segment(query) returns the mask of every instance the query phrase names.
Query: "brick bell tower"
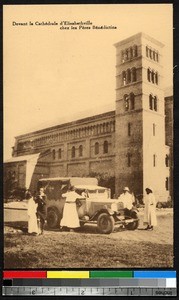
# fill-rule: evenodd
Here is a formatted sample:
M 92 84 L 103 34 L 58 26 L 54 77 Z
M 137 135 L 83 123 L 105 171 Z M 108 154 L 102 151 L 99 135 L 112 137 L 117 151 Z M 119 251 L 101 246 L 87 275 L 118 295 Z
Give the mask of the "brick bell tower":
M 165 160 L 168 150 L 165 144 L 165 126 L 164 103 L 163 78 L 163 70 L 162 66 L 163 62 L 162 50 L 164 46 L 162 43 L 143 33 L 139 33 L 115 44 L 116 50 L 116 118 L 115 137 L 116 159 L 115 169 L 116 183 L 116 195 L 120 194 L 124 186 L 128 186 L 135 195 L 144 194 L 146 186 L 152 186 L 157 199 L 168 196 L 168 192 L 166 186 L 166 181 L 169 174 L 165 164 Z

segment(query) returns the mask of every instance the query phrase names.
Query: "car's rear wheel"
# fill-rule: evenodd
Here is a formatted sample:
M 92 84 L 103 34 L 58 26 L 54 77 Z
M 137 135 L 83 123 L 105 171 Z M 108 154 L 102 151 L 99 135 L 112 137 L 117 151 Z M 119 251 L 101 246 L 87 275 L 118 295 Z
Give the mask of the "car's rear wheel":
M 114 228 L 114 218 L 108 214 L 106 213 L 101 213 L 98 218 L 97 222 L 97 226 L 100 233 L 104 234 L 108 234 L 112 232 L 113 232 Z
M 55 208 L 51 208 L 47 213 L 47 223 L 49 228 L 55 228 L 59 226 L 60 224 L 60 218 L 58 210 Z

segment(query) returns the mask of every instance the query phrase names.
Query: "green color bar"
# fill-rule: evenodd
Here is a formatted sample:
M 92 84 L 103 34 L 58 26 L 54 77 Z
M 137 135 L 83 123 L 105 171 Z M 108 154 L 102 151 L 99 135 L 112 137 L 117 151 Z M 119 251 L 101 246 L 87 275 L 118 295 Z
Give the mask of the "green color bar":
M 133 275 L 133 271 L 107 271 L 103 270 L 105 271 L 90 271 L 90 278 L 117 278 L 115 277 L 120 278 L 131 278 L 135 277 Z

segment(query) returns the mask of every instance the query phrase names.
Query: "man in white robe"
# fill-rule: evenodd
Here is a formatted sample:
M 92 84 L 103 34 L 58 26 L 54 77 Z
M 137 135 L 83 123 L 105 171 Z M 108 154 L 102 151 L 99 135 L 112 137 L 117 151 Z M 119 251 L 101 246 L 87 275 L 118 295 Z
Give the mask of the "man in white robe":
M 128 209 L 126 210 L 131 210 L 133 206 L 133 197 L 130 192 L 128 187 L 124 187 L 123 192 L 118 198 L 118 199 L 121 203 L 122 201 L 124 205 L 124 208 Z
M 155 196 L 154 196 L 152 188 L 150 187 L 151 188 L 146 188 L 146 194 L 144 201 L 145 201 L 144 216 L 144 224 L 147 224 L 146 230 L 153 230 L 153 227 L 157 225 L 156 210 L 156 203 Z
M 37 210 L 37 202 L 36 204 L 30 192 L 27 192 L 26 195 L 26 199 L 28 200 L 28 204 L 27 208 L 28 208 L 27 212 L 28 216 L 28 233 L 40 234 L 39 233 L 39 231 L 37 221 L 37 214 L 36 216 Z

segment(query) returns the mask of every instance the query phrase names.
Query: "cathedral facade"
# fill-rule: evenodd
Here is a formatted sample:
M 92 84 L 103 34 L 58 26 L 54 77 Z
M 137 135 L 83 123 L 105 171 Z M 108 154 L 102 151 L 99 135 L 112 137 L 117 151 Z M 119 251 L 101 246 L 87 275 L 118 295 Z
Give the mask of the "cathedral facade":
M 143 33 L 139 33 L 115 44 L 116 52 L 116 101 L 115 110 L 44 129 L 22 135 L 16 137 L 13 149 L 13 157 L 5 163 L 5 176 L 11 173 L 17 178 L 18 186 L 25 186 L 27 174 L 27 164 L 35 154 L 38 154 L 30 184 L 31 189 L 34 190 L 38 179 L 44 177 L 84 177 L 93 174 L 107 174 L 115 179 L 115 191 L 116 197 L 120 194 L 124 186 L 128 186 L 135 195 L 144 194 L 146 186 L 152 186 L 158 200 L 167 199 L 172 190 L 172 170 L 171 165 L 173 141 L 172 136 L 173 129 L 172 117 L 167 119 L 168 111 L 172 111 L 173 97 L 164 98 L 163 75 L 163 68 L 164 60 L 162 52 L 164 45 L 151 37 Z

